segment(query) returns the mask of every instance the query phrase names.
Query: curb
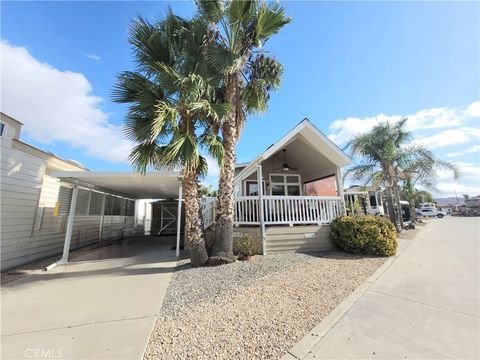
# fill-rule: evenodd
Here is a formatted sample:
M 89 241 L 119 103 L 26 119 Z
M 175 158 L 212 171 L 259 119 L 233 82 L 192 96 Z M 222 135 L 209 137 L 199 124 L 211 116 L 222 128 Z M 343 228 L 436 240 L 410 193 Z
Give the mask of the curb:
M 389 258 L 371 275 L 359 286 L 343 301 L 318 324 L 314 328 L 310 330 L 308 334 L 289 350 L 280 360 L 296 360 L 303 359 L 339 320 L 347 313 L 350 308 L 370 287 L 393 263 L 410 245 L 414 239 L 401 241 L 404 244 L 399 244 L 399 252 L 394 256 Z

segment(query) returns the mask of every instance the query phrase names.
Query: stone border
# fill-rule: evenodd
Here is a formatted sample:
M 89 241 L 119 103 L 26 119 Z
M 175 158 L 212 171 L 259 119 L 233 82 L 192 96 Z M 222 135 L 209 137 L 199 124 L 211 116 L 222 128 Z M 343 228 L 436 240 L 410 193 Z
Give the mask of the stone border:
M 317 325 L 309 331 L 309 333 L 288 351 L 280 360 L 294 360 L 303 359 L 327 333 L 347 312 L 350 308 L 370 287 L 393 263 L 410 245 L 415 239 L 404 240 L 406 239 L 399 239 L 399 252 L 394 256 L 389 258 L 368 278 L 358 287 L 342 302 Z

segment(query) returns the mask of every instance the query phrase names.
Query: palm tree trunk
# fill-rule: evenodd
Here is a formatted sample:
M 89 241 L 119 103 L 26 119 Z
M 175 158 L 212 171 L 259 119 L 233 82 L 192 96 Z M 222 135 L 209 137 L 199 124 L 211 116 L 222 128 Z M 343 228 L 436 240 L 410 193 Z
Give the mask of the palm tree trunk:
M 189 249 L 190 253 L 191 263 L 195 267 L 204 265 L 208 260 L 208 256 L 205 245 L 205 240 L 202 222 L 200 216 L 200 204 L 198 190 L 198 177 L 196 173 L 192 171 L 184 171 L 182 183 L 184 191 L 185 209 L 185 247 Z
M 389 185 L 385 184 L 385 192 L 387 205 L 388 213 L 390 219 L 397 229 L 398 231 L 399 229 L 400 231 L 399 226 L 395 212 L 394 205 L 394 200 L 392 192 L 392 188 L 391 185 Z
M 222 129 L 224 153 L 223 166 L 220 174 L 215 228 L 214 241 L 211 253 L 210 263 L 214 264 L 229 263 L 235 260 L 233 253 L 233 233 L 234 211 L 234 183 L 235 169 L 236 151 L 235 147 L 237 138 L 236 113 L 236 109 L 232 109 L 226 117 L 223 124 Z M 227 82 L 226 99 L 229 104 L 235 104 L 235 94 L 236 82 L 230 77 Z
M 415 201 L 412 197 L 409 202 L 410 208 L 410 212 L 411 212 L 410 216 L 411 218 L 411 222 L 414 223 L 416 222 L 415 202 Z
M 399 224 L 401 229 L 404 229 L 403 220 L 403 213 L 400 201 L 400 196 L 399 187 L 397 182 L 396 181 L 393 185 L 394 195 L 395 201 L 398 211 L 397 213 L 398 221 Z

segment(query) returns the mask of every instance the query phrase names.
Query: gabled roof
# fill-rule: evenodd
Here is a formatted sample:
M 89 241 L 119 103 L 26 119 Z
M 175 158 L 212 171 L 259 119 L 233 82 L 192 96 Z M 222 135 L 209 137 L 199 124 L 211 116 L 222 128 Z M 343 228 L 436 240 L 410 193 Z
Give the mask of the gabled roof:
M 322 132 L 308 119 L 304 118 L 301 122 L 297 124 L 294 128 L 278 141 L 271 145 L 262 153 L 247 165 L 236 177 L 242 177 L 245 173 L 250 172 L 252 168 L 282 149 L 294 139 L 298 135 L 302 135 L 308 142 L 311 146 L 320 152 L 338 167 L 342 167 L 351 163 L 350 157 L 346 154 L 331 140 Z

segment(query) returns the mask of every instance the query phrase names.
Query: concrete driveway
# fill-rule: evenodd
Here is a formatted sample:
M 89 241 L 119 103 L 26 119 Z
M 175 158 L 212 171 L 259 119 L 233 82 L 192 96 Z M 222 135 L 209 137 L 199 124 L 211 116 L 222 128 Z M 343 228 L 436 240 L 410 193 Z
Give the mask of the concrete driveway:
M 2 330 L 1 338 L 2 346 L 2 359 L 48 358 L 79 359 L 141 359 L 176 263 L 174 250 L 170 250 L 170 239 L 163 237 L 134 237 L 126 239 L 121 243 L 90 252 L 75 259 L 67 266 L 59 266 L 47 272 L 31 275 L 3 286 L 1 290 Z
M 429 223 L 408 246 L 404 252 L 374 281 L 368 289 L 324 335 L 319 337 L 315 345 L 308 354 L 296 358 L 311 359 L 438 359 L 446 358 L 465 359 L 479 359 L 479 323 L 479 260 L 480 218 L 454 218 L 449 216 L 443 219 L 432 219 Z

